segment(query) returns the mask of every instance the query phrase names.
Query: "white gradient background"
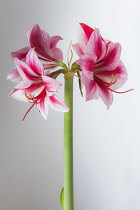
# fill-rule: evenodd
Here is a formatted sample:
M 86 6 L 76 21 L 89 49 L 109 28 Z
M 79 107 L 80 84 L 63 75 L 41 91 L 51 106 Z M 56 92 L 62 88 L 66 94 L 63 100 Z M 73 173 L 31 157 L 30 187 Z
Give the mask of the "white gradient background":
M 61 210 L 59 203 L 59 195 L 63 182 L 63 113 L 61 113 L 50 110 L 47 124 L 35 108 L 31 111 L 24 122 L 20 122 L 30 104 L 23 103 L 9 98 L 7 96 L 15 84 L 6 80 L 6 75 L 15 67 L 10 57 L 10 53 L 28 45 L 26 35 L 28 28 L 37 22 L 41 27 L 52 35 L 60 35 L 65 39 L 58 45 L 62 48 L 65 57 L 71 39 L 74 44 L 77 40 L 77 30 L 79 22 L 83 22 L 93 27 L 100 28 L 103 37 L 121 43 L 123 49 L 122 54 L 122 59 L 126 66 L 129 73 L 129 79 L 125 85 L 120 89 L 121 91 L 134 88 L 134 91 L 126 94 L 114 94 L 114 102 L 108 111 L 101 100 L 86 102 L 80 97 L 76 77 L 74 88 L 74 176 L 75 198 L 75 210 L 140 210 L 140 71 L 139 67 L 140 53 L 140 7 L 139 0 L 87 0 L 57 0 L 0 0 L 0 105 L 0 121 L 1 119 L 0 130 L 0 210 Z M 63 86 L 58 95 L 63 98 Z M 63 77 L 58 78 L 63 82 Z M 74 59 L 77 59 L 76 54 Z

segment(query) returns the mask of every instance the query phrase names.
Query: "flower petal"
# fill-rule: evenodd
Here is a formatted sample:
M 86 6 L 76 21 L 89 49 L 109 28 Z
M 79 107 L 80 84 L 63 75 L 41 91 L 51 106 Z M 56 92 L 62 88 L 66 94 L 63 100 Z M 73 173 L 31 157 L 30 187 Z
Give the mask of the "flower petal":
M 31 85 L 25 89 L 26 95 L 31 95 L 32 97 L 36 97 L 40 94 L 41 94 L 44 88 L 44 86 L 42 82 L 38 83 L 35 83 Z M 44 95 L 43 96 L 44 98 Z
M 63 59 L 63 55 L 62 51 L 58 48 L 54 47 L 55 48 L 50 49 L 50 54 L 52 58 L 53 58 L 57 61 L 62 61 Z
M 25 95 L 25 90 L 19 90 L 21 89 L 17 90 L 19 89 L 13 89 L 15 90 L 11 90 L 13 91 L 8 95 L 14 99 L 25 102 L 28 102 L 28 100 L 26 96 Z
M 38 105 L 37 103 L 37 106 L 41 114 L 46 121 L 47 121 L 48 114 L 49 108 L 49 101 L 47 96 L 42 100 L 41 101 Z
M 83 53 L 83 55 L 86 51 L 86 47 L 88 42 L 88 38 L 85 32 L 81 26 L 81 24 L 78 31 L 78 38 L 79 46 Z
M 94 30 L 95 29 L 93 29 L 89 26 L 83 23 L 80 23 L 80 25 L 84 31 L 88 39 L 89 39 Z
M 49 92 L 56 92 L 62 84 L 55 79 L 52 78 L 48 76 L 44 76 L 43 74 L 42 79 L 44 82 L 45 90 Z
M 35 46 L 35 50 L 39 56 L 43 57 L 47 59 L 54 60 L 50 57 L 49 52 L 50 54 L 50 37 L 48 33 L 40 28 L 39 25 L 35 24 L 37 25 L 33 25 L 30 29 L 27 34 L 28 39 L 31 47 L 34 48 Z
M 98 69 L 99 70 L 108 70 L 108 71 L 116 69 L 120 61 L 121 47 L 119 43 L 109 43 L 107 47 L 107 52 L 105 57 L 101 60 L 100 61 L 100 62 L 96 64 L 96 66 Z
M 116 80 L 116 81 L 113 85 L 112 83 L 111 89 L 115 90 L 121 87 L 127 80 L 127 72 L 125 67 L 123 63 L 122 62 L 121 60 L 120 63 L 116 69 L 111 71 L 105 71 L 107 70 L 102 71 L 98 71 L 96 72 L 96 76 L 102 80 L 103 81 L 107 83 L 110 83 L 114 76 L 114 80 Z
M 28 53 L 26 57 L 26 61 L 29 66 L 35 73 L 36 74 L 39 76 L 43 75 L 43 66 L 37 56 L 34 50 L 35 49 L 31 49 Z
M 98 60 L 101 56 L 103 58 L 105 56 L 106 50 L 106 46 L 104 42 L 102 41 L 102 37 L 101 37 L 99 29 L 95 29 L 95 30 L 91 35 L 87 45 L 86 53 L 95 55 L 97 58 Z
M 16 83 L 18 83 L 22 81 L 22 78 L 21 78 L 19 73 L 17 69 L 14 69 L 12 72 L 7 75 L 7 79 L 8 79 Z
M 93 80 L 88 79 L 84 74 L 84 73 L 81 74 L 82 80 L 82 82 L 85 88 L 85 95 L 86 101 L 92 100 L 93 99 L 97 99 L 99 98 L 98 93 L 97 85 L 95 81 Z
M 94 62 L 95 58 L 91 58 L 94 56 L 90 57 L 92 56 L 90 55 L 86 54 L 88 55 L 82 56 L 83 57 L 76 62 L 78 64 L 79 64 L 82 69 L 82 71 L 86 76 L 88 79 L 93 80 L 94 78 L 94 74 L 93 76 L 94 70 Z
M 69 108 L 64 104 L 65 103 L 61 101 L 58 97 L 59 96 L 53 95 L 49 97 L 49 101 L 51 108 L 57 111 L 64 112 L 70 111 L 69 110 Z
M 20 89 L 24 90 L 24 89 L 29 87 L 30 85 L 28 82 L 24 81 L 21 82 L 15 86 L 15 89 Z
M 111 89 L 115 90 L 123 86 L 126 81 L 127 81 L 128 77 L 127 71 L 123 63 L 122 62 L 121 60 L 120 63 L 117 68 L 113 71 L 113 75 L 117 75 L 117 82 L 111 86 Z
M 79 45 L 79 43 L 74 44 L 72 45 L 75 51 L 79 57 L 83 56 L 84 54 Z
M 50 49 L 56 47 L 57 43 L 61 40 L 62 40 L 64 39 L 59 36 L 51 36 L 50 41 Z
M 31 48 L 27 46 L 27 47 L 21 49 L 15 52 L 12 52 L 11 55 L 13 59 L 16 57 L 21 60 L 25 59 L 23 60 L 25 60 L 27 54 Z
M 106 88 L 106 87 L 102 85 L 98 85 L 98 91 L 99 95 L 105 104 L 106 104 L 107 108 L 108 110 L 113 101 L 113 95 L 111 91 Z
M 34 82 L 38 77 L 26 63 L 22 61 L 17 58 L 14 58 L 14 61 L 18 71 L 22 79 L 30 84 Z

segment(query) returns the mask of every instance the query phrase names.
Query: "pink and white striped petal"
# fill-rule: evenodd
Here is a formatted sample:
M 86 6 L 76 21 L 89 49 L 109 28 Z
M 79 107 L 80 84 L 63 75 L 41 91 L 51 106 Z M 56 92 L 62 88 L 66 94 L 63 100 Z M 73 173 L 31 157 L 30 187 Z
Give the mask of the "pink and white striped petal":
M 122 62 L 121 60 L 120 63 L 116 69 L 112 72 L 114 74 L 112 75 L 117 75 L 117 79 L 116 83 L 111 86 L 111 89 L 115 90 L 123 86 L 127 80 L 128 78 L 128 74 L 126 68 Z
M 17 69 L 14 69 L 12 72 L 7 75 L 7 79 L 8 79 L 16 83 L 18 83 L 22 81 L 22 78 L 21 78 L 19 73 Z
M 59 97 L 54 94 L 55 95 L 50 96 L 49 99 L 50 107 L 54 110 L 62 112 L 68 112 L 69 110 L 69 108 L 63 103 L 65 102 L 62 102 L 59 98 Z
M 88 55 L 85 55 L 75 63 L 79 64 L 82 69 L 82 71 L 88 79 L 93 80 L 94 78 L 94 62 L 95 58 L 94 60 L 93 56 L 86 54 Z
M 80 24 L 78 32 L 78 39 L 79 45 L 83 53 L 87 52 L 86 51 L 86 48 L 88 41 L 89 38 L 87 36 L 82 26 Z
M 84 73 L 81 74 L 82 80 L 82 82 L 85 88 L 85 95 L 86 101 L 92 100 L 93 99 L 97 99 L 99 98 L 97 86 L 96 82 L 93 80 L 88 79 L 84 74 Z
M 102 71 L 98 71 L 96 72 L 96 76 L 101 80 L 107 83 L 110 83 L 112 81 L 111 89 L 115 90 L 119 88 L 124 85 L 124 84 L 127 80 L 127 76 L 128 77 L 126 69 L 123 63 L 120 60 L 120 64 L 117 67 L 117 68 L 111 71 L 104 70 Z M 113 85 L 113 79 L 114 77 L 114 81 L 115 81 Z
M 79 43 L 74 44 L 72 45 L 75 51 L 79 57 L 82 57 L 84 54 L 81 48 L 80 49 Z
M 100 59 L 100 62 L 96 64 L 96 67 L 98 67 L 98 70 L 106 70 L 110 71 L 115 69 L 115 67 L 116 69 L 120 61 L 121 47 L 119 43 L 110 43 L 109 45 L 108 43 L 107 52 L 105 56 L 101 61 Z
M 49 101 L 47 95 L 41 102 L 37 104 L 37 106 L 41 114 L 45 120 L 46 121 L 47 121 L 49 108 Z
M 14 61 L 17 68 L 18 72 L 23 80 L 29 83 L 30 84 L 36 81 L 38 77 L 38 76 L 26 63 L 22 61 L 17 58 L 14 58 Z
M 40 76 L 43 75 L 43 69 L 44 71 L 43 66 L 38 58 L 36 53 L 35 53 L 34 49 L 31 49 L 28 53 L 26 57 L 26 61 L 30 68 L 34 71 L 36 75 Z
M 38 83 L 35 83 L 25 89 L 27 95 L 31 95 L 32 97 L 36 97 L 40 94 L 41 94 L 44 89 L 44 86 L 42 82 Z
M 88 39 L 90 39 L 91 34 L 93 33 L 94 29 L 87 25 L 83 23 L 80 23 L 80 25 L 82 28 Z
M 95 30 L 91 35 L 87 45 L 86 52 L 87 53 L 97 57 L 97 60 L 104 57 L 106 52 L 106 46 L 104 42 L 102 40 L 99 29 L 95 29 Z
M 16 89 L 12 90 L 12 92 L 8 95 L 12 98 L 20 101 L 26 102 L 29 102 L 26 96 L 25 95 L 25 90 L 19 90 L 21 89 L 17 90 L 19 89 Z
M 30 85 L 28 82 L 24 81 L 21 82 L 15 86 L 15 89 L 25 89 L 29 87 Z
M 102 85 L 98 85 L 98 91 L 99 95 L 105 104 L 106 104 L 107 108 L 108 110 L 113 101 L 113 95 L 111 91 L 106 88 L 106 87 Z
M 55 79 L 52 78 L 48 76 L 44 76 L 43 74 L 42 79 L 44 83 L 45 90 L 48 92 L 55 92 L 59 89 L 62 84 Z

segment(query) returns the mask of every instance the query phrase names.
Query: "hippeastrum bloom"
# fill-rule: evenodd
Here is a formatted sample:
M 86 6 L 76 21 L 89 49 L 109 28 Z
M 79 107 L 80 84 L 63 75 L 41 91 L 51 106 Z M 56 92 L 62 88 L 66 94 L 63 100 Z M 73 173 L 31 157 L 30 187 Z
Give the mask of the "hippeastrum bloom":
M 57 62 L 57 61 L 61 61 L 63 60 L 63 56 L 62 51 L 58 48 L 56 46 L 59 41 L 63 39 L 59 36 L 51 36 L 45 31 L 40 29 L 39 25 L 36 24 L 31 27 L 27 34 L 28 39 L 30 46 L 28 46 L 15 52 L 12 52 L 11 54 L 13 59 L 13 61 L 15 57 L 23 61 L 27 60 L 26 59 L 26 56 L 30 49 L 33 48 L 34 48 L 37 55 L 43 65 L 44 69 L 50 69 L 54 68 L 58 65 Z M 18 82 L 22 80 L 17 69 L 15 69 L 9 74 L 7 78 L 15 82 Z
M 82 83 L 85 88 L 85 97 L 87 101 L 93 99 L 98 99 L 100 96 L 108 108 L 112 104 L 113 98 L 112 92 L 121 93 L 124 92 L 120 92 L 114 91 L 119 88 L 126 82 L 127 78 L 127 72 L 125 67 L 120 58 L 121 51 L 121 47 L 119 43 L 114 43 L 110 41 L 106 40 L 101 37 L 99 29 L 93 29 L 85 24 L 81 23 L 79 31 L 79 42 L 73 45 L 74 49 L 80 58 L 76 63 L 80 65 L 81 71 L 81 77 Z
M 46 121 L 47 119 L 49 107 L 49 106 L 53 109 L 59 111 L 66 112 L 69 110 L 67 106 L 54 94 L 59 88 L 61 85 L 57 80 L 52 78 L 48 75 L 48 76 L 44 74 L 44 71 L 42 63 L 41 63 L 36 54 L 34 49 L 31 49 L 28 53 L 26 57 L 26 62 L 23 61 L 17 58 L 14 58 L 14 60 L 19 76 L 20 74 L 21 81 L 16 86 L 10 94 L 11 97 L 18 100 L 32 103 L 32 105 L 27 112 L 24 117 L 23 120 L 34 105 L 37 105 L 38 109 Z

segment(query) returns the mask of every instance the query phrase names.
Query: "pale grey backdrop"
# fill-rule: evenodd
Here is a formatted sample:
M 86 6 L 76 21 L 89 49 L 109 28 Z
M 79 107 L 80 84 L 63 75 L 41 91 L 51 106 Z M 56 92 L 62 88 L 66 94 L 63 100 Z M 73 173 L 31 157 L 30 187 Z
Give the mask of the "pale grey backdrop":
M 14 82 L 6 81 L 6 76 L 14 67 L 10 55 L 10 51 L 15 51 L 27 45 L 26 32 L 31 25 L 37 23 L 52 35 L 60 35 L 65 39 L 59 44 L 65 55 L 71 39 L 74 44 L 77 40 L 77 30 L 79 22 L 84 22 L 94 27 L 100 28 L 103 37 L 110 39 L 115 42 L 120 42 L 123 48 L 122 55 L 122 59 L 126 66 L 129 73 L 129 80 L 121 90 L 126 90 L 132 88 L 136 89 L 133 92 L 125 94 L 114 94 L 114 102 L 108 111 L 101 100 L 86 102 L 80 97 L 76 78 L 75 80 L 74 99 L 74 172 L 75 194 L 75 210 L 140 210 L 140 70 L 139 66 L 140 54 L 140 26 L 139 22 L 140 18 L 140 7 L 139 0 L 87 0 L 38 0 L 0 0 L 0 92 L 1 134 L 0 141 L 0 210 L 60 210 L 59 199 L 59 193 L 63 184 L 63 114 L 50 110 L 47 124 L 34 107 L 29 114 L 24 122 L 20 122 L 30 104 L 19 102 L 6 97 L 14 86 Z M 59 97 L 63 97 L 63 86 L 59 93 Z M 60 81 L 64 82 L 61 76 Z

